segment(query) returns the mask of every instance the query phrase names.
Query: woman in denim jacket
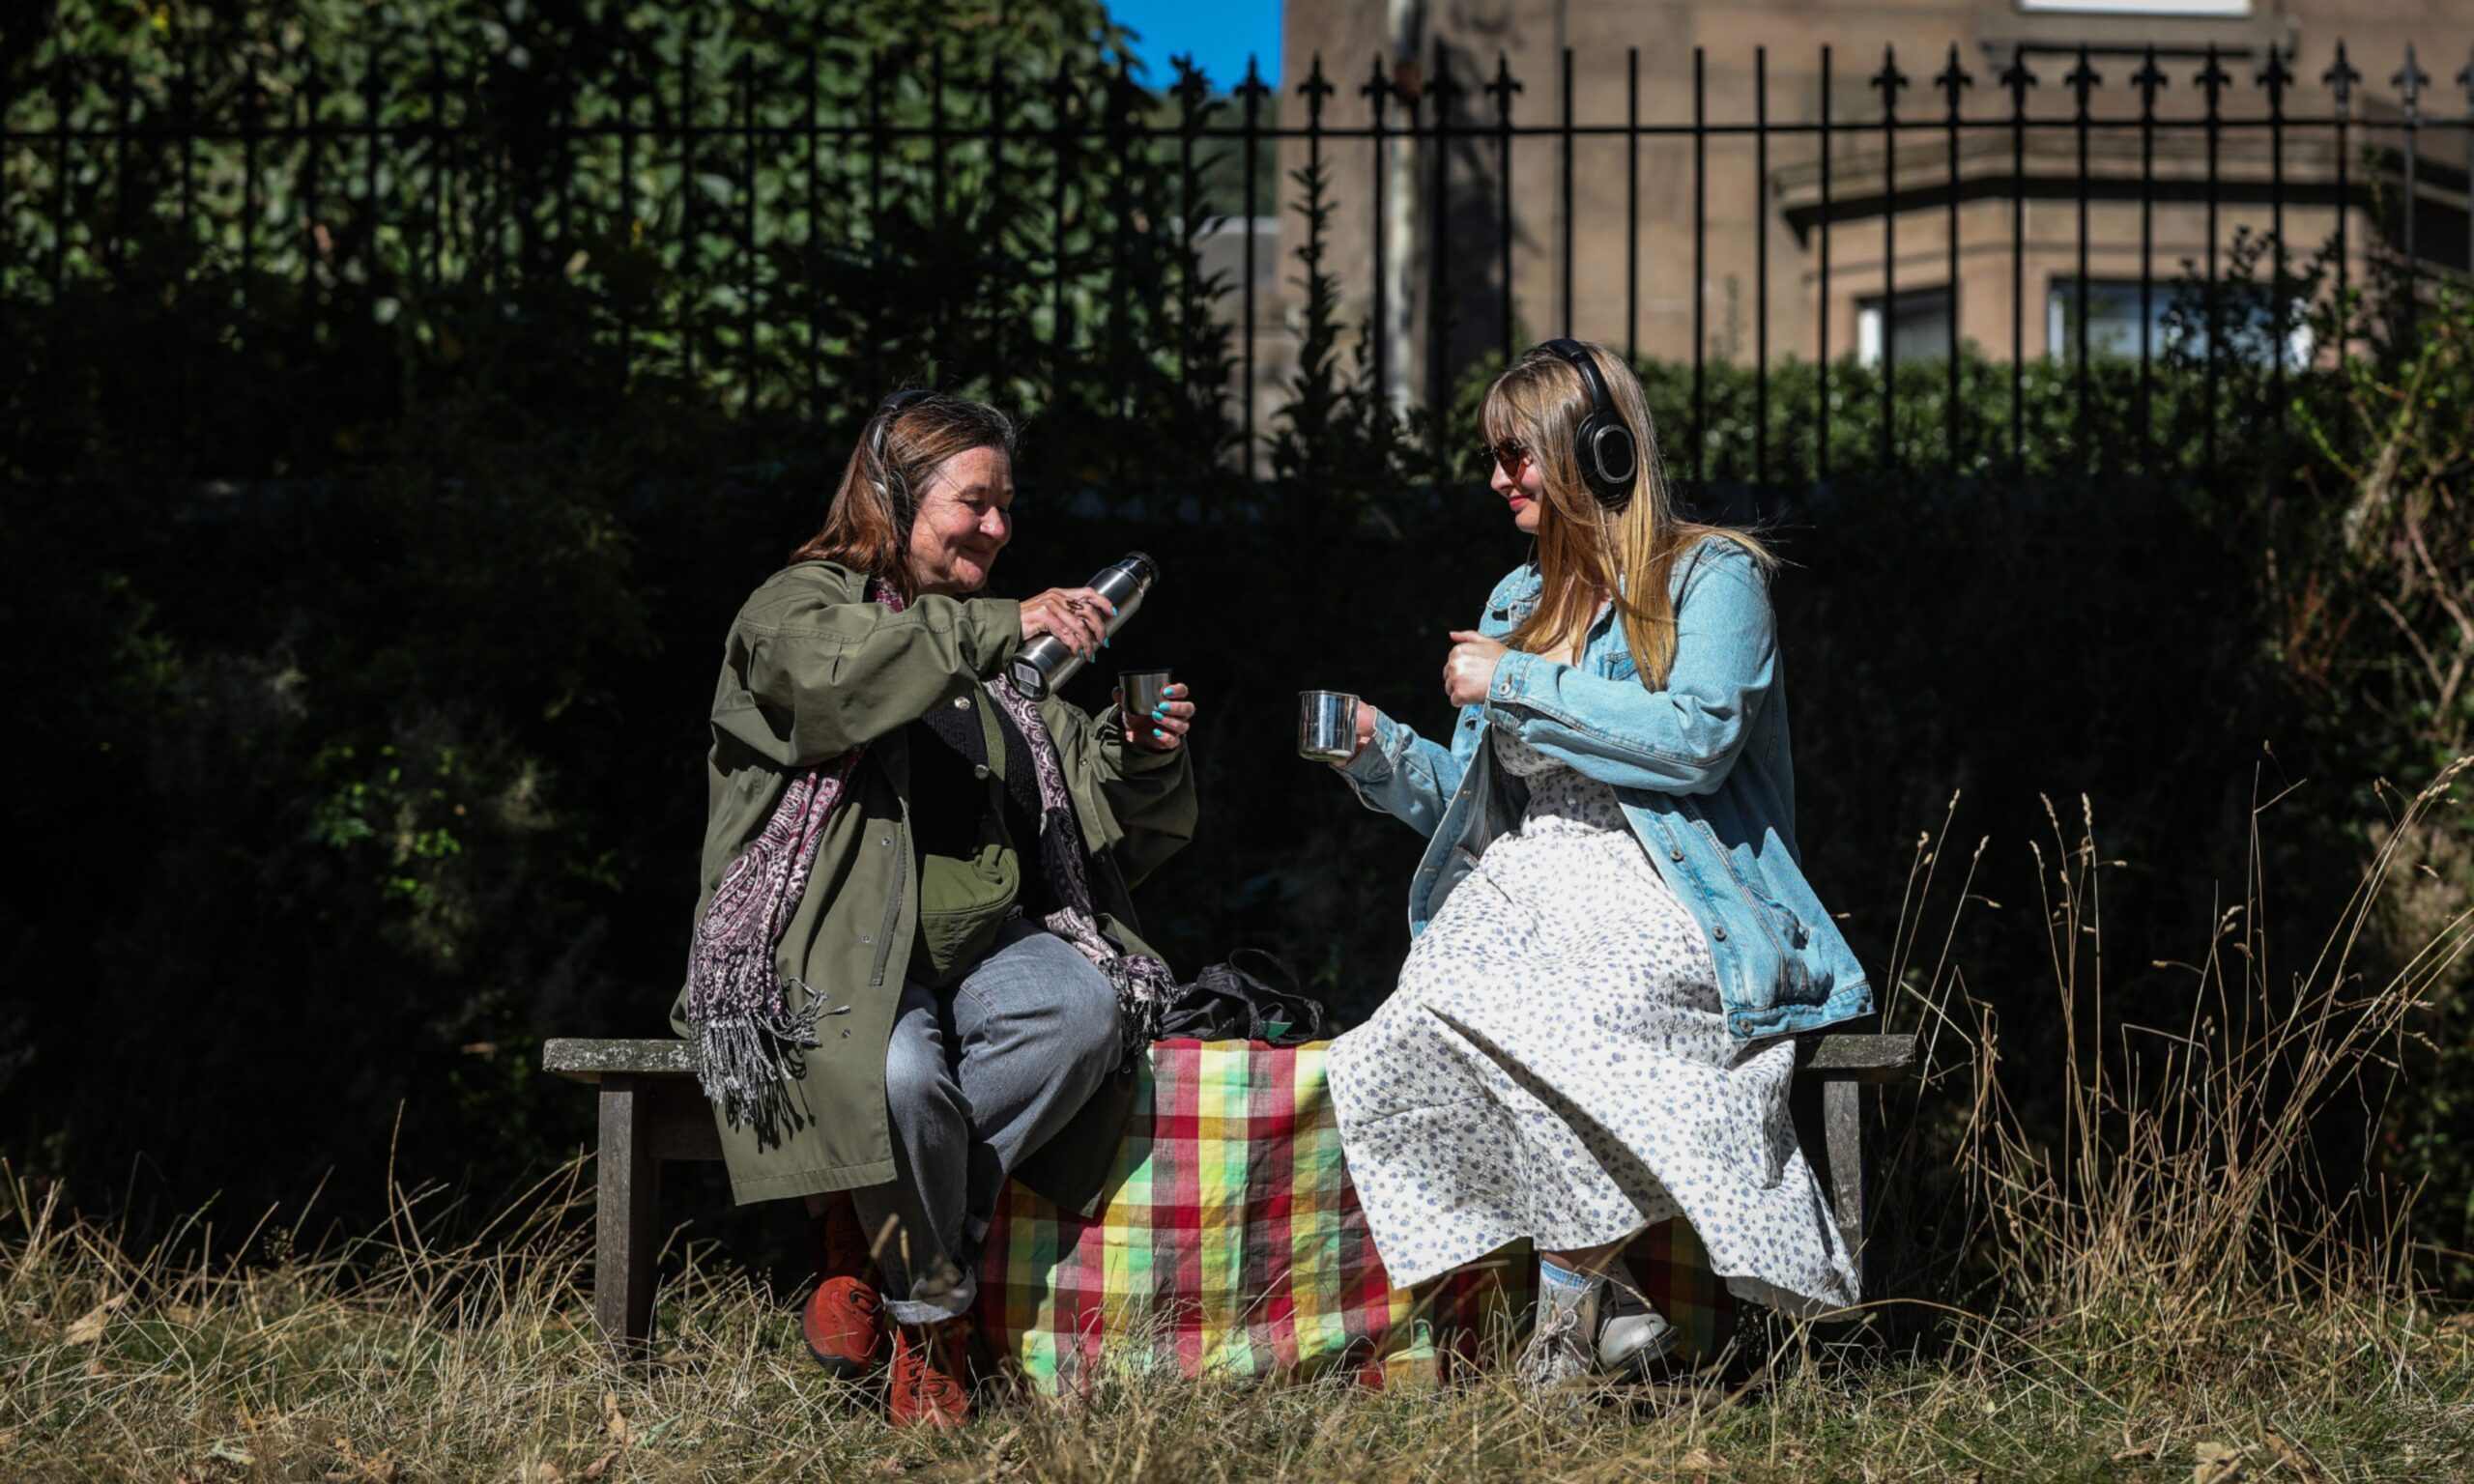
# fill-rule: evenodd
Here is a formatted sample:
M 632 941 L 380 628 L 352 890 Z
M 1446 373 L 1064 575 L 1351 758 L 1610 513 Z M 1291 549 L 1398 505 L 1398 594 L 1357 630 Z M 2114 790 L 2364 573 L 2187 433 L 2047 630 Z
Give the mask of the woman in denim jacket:
M 1785 695 L 1768 587 L 1771 557 L 1751 536 L 1682 521 L 1671 510 L 1642 390 L 1626 365 L 1603 347 L 1561 339 L 1531 350 L 1493 384 L 1482 410 L 1493 480 L 1535 556 L 1497 585 L 1473 631 L 1456 632 L 1443 675 L 1456 723 L 1447 744 L 1361 706 L 1359 751 L 1339 768 L 1363 800 L 1430 838 L 1409 896 L 1413 945 L 1393 996 L 1333 1048 L 1329 1076 L 1353 1179 L 1392 1280 L 1413 1286 L 1523 1238 L 1541 1254 L 1539 1321 L 1519 1371 L 1535 1386 L 1649 1363 L 1675 1341 L 1660 1315 L 1606 1279 L 1628 1237 L 1669 1217 L 1687 1220 L 1735 1293 L 1803 1311 L 1856 1301 L 1858 1275 L 1794 1134 L 1787 1102 L 1794 1054 L 1788 1036 L 1870 1011 L 1866 979 L 1798 869 Z

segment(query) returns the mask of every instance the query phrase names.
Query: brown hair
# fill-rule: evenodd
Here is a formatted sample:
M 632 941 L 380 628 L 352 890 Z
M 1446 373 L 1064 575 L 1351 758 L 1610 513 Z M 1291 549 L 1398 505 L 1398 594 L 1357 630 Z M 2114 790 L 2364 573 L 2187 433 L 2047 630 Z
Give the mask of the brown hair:
M 1639 382 L 1624 359 L 1596 342 L 1580 342 L 1597 367 L 1616 413 L 1634 433 L 1640 455 L 1631 496 L 1621 509 L 1609 509 L 1588 489 L 1581 474 L 1575 431 L 1593 404 L 1579 370 L 1544 346 L 1529 350 L 1494 382 L 1485 398 L 1481 422 L 1489 441 L 1517 440 L 1542 470 L 1544 492 L 1536 545 L 1542 585 L 1538 607 L 1506 637 L 1509 648 L 1547 653 L 1573 644 L 1595 618 L 1600 589 L 1612 594 L 1638 674 L 1651 688 L 1663 688 L 1676 655 L 1675 614 L 1670 585 L 1675 560 L 1706 536 L 1720 536 L 1744 546 L 1765 568 L 1774 560 L 1758 540 L 1746 532 L 1679 519 L 1673 511 L 1650 412 Z
M 1018 428 L 1005 414 L 986 404 L 932 391 L 906 398 L 898 392 L 870 420 L 849 461 L 820 530 L 791 554 L 791 561 L 825 559 L 882 580 L 906 596 L 914 592 L 907 547 L 920 498 L 943 463 L 973 448 L 995 448 L 1011 459 L 1016 449 Z

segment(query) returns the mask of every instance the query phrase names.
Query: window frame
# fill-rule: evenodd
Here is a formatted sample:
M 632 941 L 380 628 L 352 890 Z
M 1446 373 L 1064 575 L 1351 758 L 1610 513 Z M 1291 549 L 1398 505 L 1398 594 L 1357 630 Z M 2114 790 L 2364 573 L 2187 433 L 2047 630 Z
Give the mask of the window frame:
M 1855 349 L 1858 366 L 1878 367 L 1882 361 L 1884 332 L 1894 345 L 1901 309 L 1937 308 L 1953 322 L 1958 316 L 1957 286 L 1946 281 L 1915 288 L 1899 288 L 1893 300 L 1880 292 L 1855 296 L 1856 325 Z M 1930 357 L 1903 354 L 1898 357 L 1902 362 L 1924 359 L 1944 360 L 1947 356 L 1946 332 L 1935 345 Z M 1891 311 L 1885 323 L 1882 311 L 1886 301 Z

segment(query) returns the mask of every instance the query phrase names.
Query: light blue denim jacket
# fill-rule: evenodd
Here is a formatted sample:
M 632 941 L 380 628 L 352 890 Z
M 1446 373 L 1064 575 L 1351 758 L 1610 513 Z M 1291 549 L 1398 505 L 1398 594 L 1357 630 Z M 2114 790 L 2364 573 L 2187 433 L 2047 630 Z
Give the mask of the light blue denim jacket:
M 1420 934 L 1490 842 L 1521 821 L 1527 785 L 1496 764 L 1485 731 L 1492 726 L 1614 787 L 1625 815 L 1654 865 L 1705 930 L 1729 1028 L 1740 1039 L 1806 1031 L 1870 1012 L 1873 998 L 1861 966 L 1802 876 L 1794 831 L 1794 792 L 1786 702 L 1766 576 L 1738 543 L 1709 537 L 1675 564 L 1677 656 L 1664 690 L 1643 685 L 1611 607 L 1594 623 L 1578 665 L 1515 651 L 1503 656 L 1482 703 L 1463 707 L 1450 747 L 1379 716 L 1371 742 L 1341 771 L 1366 806 L 1395 815 L 1430 839 L 1409 893 L 1410 930 Z M 1501 582 L 1487 602 L 1479 632 L 1500 639 L 1535 607 L 1541 576 L 1526 564 Z

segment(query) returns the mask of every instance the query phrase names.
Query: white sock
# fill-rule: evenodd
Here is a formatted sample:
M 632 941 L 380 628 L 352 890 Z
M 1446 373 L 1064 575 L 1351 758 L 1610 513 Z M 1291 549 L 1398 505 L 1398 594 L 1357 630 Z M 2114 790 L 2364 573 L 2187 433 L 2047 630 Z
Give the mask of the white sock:
M 1540 1262 L 1540 1302 L 1560 1308 L 1578 1304 L 1607 1281 L 1604 1273 L 1579 1273 L 1541 1257 Z

